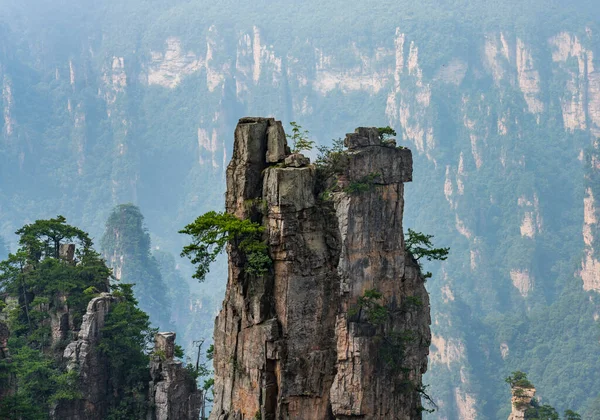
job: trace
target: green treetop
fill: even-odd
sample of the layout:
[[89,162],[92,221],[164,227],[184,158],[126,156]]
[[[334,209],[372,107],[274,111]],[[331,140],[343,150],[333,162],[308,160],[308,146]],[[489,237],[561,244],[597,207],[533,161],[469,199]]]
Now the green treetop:
[[192,223],[179,232],[192,236],[192,243],[184,247],[181,256],[188,256],[193,264],[197,264],[196,272],[193,277],[202,282],[209,271],[210,265],[223,250],[228,243],[234,243],[245,256],[246,260],[245,269],[248,274],[255,275],[261,275],[265,273],[272,263],[268,253],[267,243],[261,239],[264,227],[247,219],[240,219],[228,213],[220,213],[211,211],[200,216]]
[[290,124],[292,128],[292,134],[286,134],[287,139],[292,143],[291,149],[292,153],[299,153],[303,151],[310,151],[314,146],[315,142],[308,138],[309,132],[303,129],[300,125],[293,121]]

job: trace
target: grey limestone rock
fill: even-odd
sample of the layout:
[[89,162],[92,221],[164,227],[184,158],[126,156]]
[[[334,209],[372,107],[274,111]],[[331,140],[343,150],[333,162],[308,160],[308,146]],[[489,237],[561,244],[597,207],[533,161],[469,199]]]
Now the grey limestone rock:
[[283,127],[280,121],[271,121],[270,119],[267,131],[267,143],[266,161],[269,163],[276,163],[282,161],[286,155],[286,139]]
[[381,145],[381,140],[379,136],[379,132],[377,128],[373,127],[360,127],[356,128],[355,132],[346,134],[344,144],[348,149],[352,150],[363,147],[368,146]]
[[[319,199],[318,171],[311,165],[270,166],[268,131],[270,120],[244,117],[236,127],[233,157],[227,172],[227,211],[239,217],[262,218],[273,267],[268,274],[258,277],[244,273],[243,256],[233,244],[229,248],[229,275],[223,307],[215,322],[215,401],[210,420],[227,420],[260,418],[264,420],[295,419],[300,420],[345,419],[421,419],[419,387],[426,368],[430,336],[429,299],[418,264],[405,252],[402,226],[404,182],[412,180],[412,158],[410,150],[382,146],[377,128],[360,128],[346,138],[346,160],[335,184],[359,181],[367,175],[374,179],[372,188],[360,194],[350,194],[339,188],[330,194],[331,200]],[[381,303],[390,313],[382,326],[373,325],[357,307],[359,299],[370,288],[382,293]],[[391,368],[382,351],[382,333],[392,341],[401,336],[412,337],[393,349],[399,356],[397,369]],[[249,213],[244,201],[258,198],[266,203],[266,209],[259,213]]]
[[199,416],[202,396],[196,385],[194,378],[189,374],[180,361],[173,360],[176,334],[172,332],[162,332],[155,335],[155,351],[150,362],[150,372],[152,380],[149,385],[149,402],[151,407],[146,420],[197,420]]
[[59,251],[59,255],[60,259],[64,260],[71,263],[74,261],[75,251],[75,244],[60,244]]
[[98,352],[96,347],[101,336],[101,330],[105,323],[105,319],[113,303],[118,300],[108,293],[102,293],[99,297],[93,298],[88,304],[77,339],[69,344],[64,351],[63,357],[67,362],[67,369],[79,372],[79,388],[82,398],[73,400],[59,400],[53,409],[51,415],[53,419],[68,420],[100,420],[105,418],[107,405],[106,401],[109,392],[108,385],[108,361]]
[[310,159],[299,153],[295,153],[290,155],[285,158],[284,163],[286,167],[294,167],[296,168],[308,166],[310,163]]

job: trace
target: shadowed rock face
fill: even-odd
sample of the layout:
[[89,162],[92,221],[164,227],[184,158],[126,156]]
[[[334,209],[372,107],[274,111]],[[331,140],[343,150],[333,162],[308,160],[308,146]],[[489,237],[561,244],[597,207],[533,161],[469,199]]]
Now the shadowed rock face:
[[151,358],[150,367],[151,380],[149,389],[150,407],[147,420],[198,420],[200,411],[201,393],[197,388],[194,380],[186,370],[181,361],[173,360],[176,334],[172,332],[162,332],[155,335],[155,355]]
[[93,298],[88,304],[77,339],[69,344],[65,349],[63,357],[67,362],[67,369],[71,371],[76,370],[79,374],[79,389],[82,399],[60,400],[53,409],[51,415],[53,419],[76,420],[99,420],[106,417],[107,401],[109,392],[108,361],[96,348],[101,337],[101,331],[104,326],[106,317],[112,304],[116,302],[116,298],[107,293],[103,293],[98,297]]
[[[429,300],[418,265],[405,251],[402,227],[403,202],[403,183],[412,179],[412,156],[409,150],[382,144],[376,128],[360,128],[346,138],[347,151],[337,174],[327,180],[320,179],[321,173],[301,156],[290,158],[281,123],[272,119],[243,117],[236,128],[233,157],[227,169],[226,210],[240,218],[250,218],[263,224],[273,266],[269,274],[259,277],[249,275],[244,272],[244,257],[234,245],[229,246],[229,279],[223,306],[215,324],[215,401],[211,420],[240,419],[419,419],[421,375],[426,371],[430,332]],[[358,302],[367,290],[376,290],[383,295],[377,302],[385,307],[385,319],[375,322]],[[326,199],[321,198],[323,185],[330,186]]]

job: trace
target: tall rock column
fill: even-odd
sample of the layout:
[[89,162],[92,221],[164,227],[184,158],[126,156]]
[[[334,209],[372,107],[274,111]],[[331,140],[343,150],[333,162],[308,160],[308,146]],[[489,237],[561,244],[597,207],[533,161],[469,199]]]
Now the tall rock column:
[[420,393],[421,375],[425,372],[430,336],[429,300],[418,266],[405,251],[402,231],[403,183],[412,180],[412,158],[409,150],[382,143],[376,128],[361,128],[346,137],[347,150],[339,153],[339,162],[334,171],[325,171],[312,165],[303,155],[289,153],[281,123],[273,119],[242,118],[236,128],[233,158],[227,170],[226,208],[228,212],[263,224],[273,266],[268,274],[257,277],[244,272],[245,256],[232,244],[229,248],[229,278],[223,307],[215,323],[215,402],[211,416],[212,420],[273,419],[417,419],[421,417]]

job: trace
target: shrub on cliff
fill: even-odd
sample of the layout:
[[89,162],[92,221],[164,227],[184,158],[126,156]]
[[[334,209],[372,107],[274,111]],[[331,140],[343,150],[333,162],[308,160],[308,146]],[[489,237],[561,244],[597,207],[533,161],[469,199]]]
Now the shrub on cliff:
[[299,153],[303,151],[310,151],[314,146],[314,142],[308,138],[309,133],[307,130],[303,130],[302,126],[293,121],[290,124],[292,128],[292,134],[286,134],[287,139],[292,143],[291,149],[292,153]]
[[[419,264],[422,270],[422,265],[420,261],[423,257],[429,261],[435,260],[442,261],[446,260],[449,253],[450,248],[447,247],[443,248],[434,248],[433,244],[430,240],[435,236],[429,235],[414,231],[409,228],[407,237],[405,239],[405,248]],[[432,274],[431,272],[425,272],[423,275],[425,279],[431,278]]]
[[188,225],[179,232],[192,236],[192,243],[184,247],[181,256],[187,256],[193,264],[197,264],[196,271],[193,277],[202,282],[209,271],[210,265],[223,250],[228,243],[233,243],[245,256],[245,269],[247,273],[254,275],[261,275],[267,272],[272,263],[268,253],[268,248],[266,243],[262,238],[264,227],[247,219],[240,219],[228,213],[221,213],[210,211],[200,216],[192,223]]

